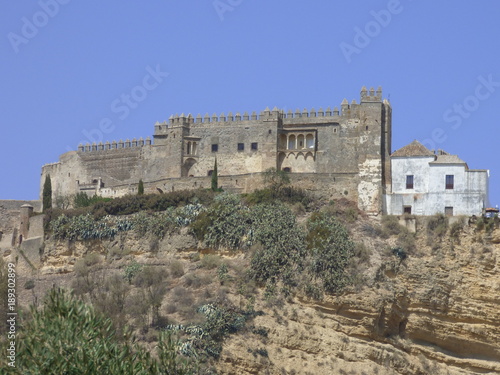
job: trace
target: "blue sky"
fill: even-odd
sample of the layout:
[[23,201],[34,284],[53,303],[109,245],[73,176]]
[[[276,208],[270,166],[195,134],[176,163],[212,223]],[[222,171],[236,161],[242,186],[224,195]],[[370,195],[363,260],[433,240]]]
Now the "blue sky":
[[0,199],[38,199],[41,165],[58,161],[60,154],[77,147],[80,142],[146,137],[152,135],[154,123],[176,113],[197,114],[262,110],[268,106],[289,109],[338,107],[343,98],[359,100],[361,86],[382,86],[384,97],[389,98],[393,108],[393,151],[417,139],[430,148],[440,148],[460,156],[473,169],[490,169],[490,198],[493,204],[500,204],[500,167],[498,160],[500,85],[500,4],[497,0],[440,2],[425,0],[355,1],[235,0],[149,1],[42,0],[5,2],[0,5],[0,82],[2,90],[0,105],[1,136],[0,159]]

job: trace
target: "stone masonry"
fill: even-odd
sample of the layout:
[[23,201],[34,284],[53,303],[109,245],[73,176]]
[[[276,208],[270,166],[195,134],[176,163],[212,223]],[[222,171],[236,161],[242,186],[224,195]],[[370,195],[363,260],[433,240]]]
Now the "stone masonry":
[[350,104],[345,98],[339,108],[287,111],[267,108],[261,112],[195,116],[182,114],[171,116],[168,122],[155,124],[153,139],[138,139],[79,146],[78,150],[61,155],[59,162],[43,166],[40,193],[46,174],[51,176],[54,197],[72,195],[82,191],[107,197],[115,197],[136,193],[139,180],[143,180],[146,192],[167,192],[176,190],[210,187],[210,177],[217,157],[219,183],[226,191],[249,192],[262,186],[262,173],[271,167],[289,172],[293,184],[333,199],[342,196],[357,202],[360,209],[373,214],[383,213],[383,195],[390,184],[391,106],[387,100],[383,100],[381,88],[368,90],[363,86],[359,105],[354,99]]

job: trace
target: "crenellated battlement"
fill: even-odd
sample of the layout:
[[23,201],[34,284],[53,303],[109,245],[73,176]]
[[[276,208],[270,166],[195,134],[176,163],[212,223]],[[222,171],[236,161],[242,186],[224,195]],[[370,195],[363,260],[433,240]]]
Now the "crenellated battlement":
[[103,142],[95,143],[87,143],[86,145],[80,144],[78,147],[78,152],[84,152],[103,151],[123,149],[134,148],[153,145],[150,137],[148,137],[144,140],[142,137],[138,139],[135,138],[131,140],[128,139],[124,141],[123,140],[101,143]]
[[186,112],[155,123],[152,138],[129,139],[78,145],[77,152],[65,153],[57,164],[44,166],[41,182],[50,173],[55,196],[73,195],[82,191],[109,197],[116,197],[137,192],[137,184],[142,180],[148,192],[162,192],[209,187],[216,159],[219,181],[223,190],[249,192],[263,186],[259,175],[272,167],[298,177],[299,186],[329,197],[346,197],[356,200],[360,209],[378,213],[381,209],[382,194],[390,177],[390,164],[391,110],[389,102],[382,99],[382,89],[362,87],[357,100],[344,99],[337,105],[298,109],[268,107],[261,111],[242,111],[192,115]]
[[382,100],[382,90],[381,86],[379,86],[376,91],[372,86],[368,91],[365,86],[363,86],[360,93],[361,99],[361,103],[366,102],[381,102]]
[[271,111],[268,107],[258,114],[254,110],[250,115],[246,110],[242,115],[240,111],[234,114],[230,112],[226,115],[223,111],[219,116],[214,112],[211,116],[207,112],[203,117],[200,113],[195,117],[191,114],[185,115],[184,113],[171,115],[168,121],[160,122],[155,122],[155,135],[170,128],[181,126],[189,126],[199,124],[225,124],[232,122],[239,122],[275,119],[290,119],[345,116],[351,114],[360,105],[364,103],[371,103],[382,102],[382,89],[380,85],[376,91],[373,87],[368,90],[363,86],[360,93],[361,101],[359,105],[355,99],[350,103],[345,99],[341,102],[340,110],[336,106],[332,109],[328,106],[325,111],[321,106],[317,111],[315,108],[307,109],[285,110],[274,107]]

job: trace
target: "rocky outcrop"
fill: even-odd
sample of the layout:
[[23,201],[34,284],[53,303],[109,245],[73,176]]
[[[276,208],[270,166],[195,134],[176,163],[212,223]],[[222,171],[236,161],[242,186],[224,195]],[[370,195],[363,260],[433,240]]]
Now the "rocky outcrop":
[[[225,346],[219,368],[221,374],[467,374],[500,374],[500,267],[497,260],[500,256],[500,246],[494,242],[498,233],[489,236],[469,230],[459,244],[443,238],[438,252],[427,248],[422,237],[419,246],[419,256],[410,256],[404,260],[386,254],[373,278],[367,281],[368,285],[357,291],[352,291],[341,296],[329,296],[319,302],[298,296],[280,306],[268,307],[260,306],[266,314],[255,319],[255,324],[268,329],[268,337],[264,339],[252,335],[232,337]],[[266,348],[268,356],[255,355],[255,348]]]
[[[389,249],[395,245],[395,238],[384,239],[363,236],[360,229],[366,223],[376,225],[372,219],[363,219],[353,229],[353,237],[363,241],[371,252],[369,266],[359,270],[358,282],[342,296],[325,296],[323,300],[316,301],[297,294],[286,300],[280,299],[270,301],[256,297],[255,309],[263,312],[250,323],[252,327],[227,338],[219,361],[215,364],[219,374],[421,374],[500,374],[500,251],[500,230],[487,234],[466,226],[459,237],[443,236],[430,241],[422,227],[417,230],[416,249],[405,258],[394,254]],[[110,268],[120,266],[113,262],[124,258],[159,264],[166,255],[189,263],[189,254],[197,250],[197,242],[184,230],[161,241],[129,233],[108,241],[65,242],[52,240],[45,243],[37,277],[51,285],[59,284],[57,277],[65,278],[67,284],[76,261],[90,252],[98,253],[105,257]],[[229,285],[225,293],[236,302],[240,297],[235,287]],[[30,291],[20,291],[29,297]],[[186,271],[196,266],[185,266]],[[8,256],[15,259],[15,252]]]

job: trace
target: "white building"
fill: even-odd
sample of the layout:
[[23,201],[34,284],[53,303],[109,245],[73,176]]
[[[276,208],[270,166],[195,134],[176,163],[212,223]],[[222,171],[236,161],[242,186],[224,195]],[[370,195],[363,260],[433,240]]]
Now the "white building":
[[489,170],[472,170],[468,168],[467,164],[456,155],[452,155],[440,150],[435,154],[416,140],[408,145],[394,152],[391,156],[391,169],[392,187],[391,192],[386,195],[386,204],[387,214],[398,215],[405,213],[417,215],[433,215],[437,213],[442,213],[449,216],[458,215],[481,215],[484,208],[489,207],[488,190]]

